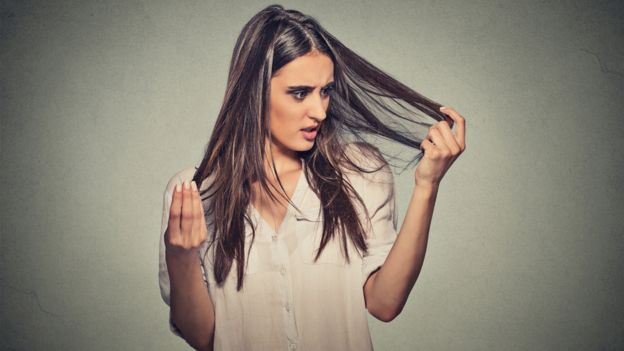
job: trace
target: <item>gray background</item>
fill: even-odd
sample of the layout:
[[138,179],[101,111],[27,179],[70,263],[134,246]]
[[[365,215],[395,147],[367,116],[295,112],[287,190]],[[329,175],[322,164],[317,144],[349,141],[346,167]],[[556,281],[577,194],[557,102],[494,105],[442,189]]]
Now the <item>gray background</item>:
[[[302,1],[281,3],[317,17],[322,25],[355,51],[421,93],[458,110],[467,120],[467,149],[446,174],[438,196],[424,268],[401,315],[388,325],[369,317],[375,350],[624,350],[624,263],[622,167],[623,163],[624,13],[622,1],[522,1],[402,1],[381,3],[372,1]],[[168,331],[166,306],[160,298],[157,282],[158,237],[164,186],[173,173],[200,161],[223,97],[230,54],[244,22],[270,2],[50,1],[2,2],[0,42],[2,201],[0,251],[0,350],[185,350],[187,345]],[[400,225],[413,184],[413,169],[396,176]]]

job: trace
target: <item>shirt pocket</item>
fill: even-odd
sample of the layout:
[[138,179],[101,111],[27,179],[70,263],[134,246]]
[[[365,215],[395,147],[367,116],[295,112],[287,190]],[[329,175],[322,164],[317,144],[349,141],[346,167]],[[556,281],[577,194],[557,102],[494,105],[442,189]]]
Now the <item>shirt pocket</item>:
[[341,251],[339,241],[336,237],[329,241],[316,261],[314,260],[320,245],[323,228],[323,220],[321,215],[319,218],[312,219],[309,217],[297,217],[297,230],[301,235],[302,240],[300,246],[300,256],[303,263],[308,265],[341,266],[345,266],[347,263]]

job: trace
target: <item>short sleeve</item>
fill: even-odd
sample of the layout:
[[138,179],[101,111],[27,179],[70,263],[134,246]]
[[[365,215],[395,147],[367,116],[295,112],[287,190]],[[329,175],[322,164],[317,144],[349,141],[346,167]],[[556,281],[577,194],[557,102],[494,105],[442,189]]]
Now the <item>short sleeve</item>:
[[[170,307],[170,283],[165,254],[165,250],[164,235],[168,225],[169,215],[173,193],[177,184],[181,184],[185,181],[191,181],[194,174],[195,169],[194,167],[190,167],[175,174],[169,181],[165,189],[163,197],[162,219],[161,223],[159,251],[159,271],[158,276],[161,296],[164,302]],[[171,310],[169,310],[169,327],[173,334],[182,337],[181,332],[173,322],[171,314]],[[198,258],[198,263],[202,268],[203,273],[203,267],[200,260]],[[204,282],[206,285],[206,275],[204,271]]]
[[371,229],[367,234],[366,242],[368,247],[368,253],[363,257],[362,268],[362,287],[365,284],[369,276],[383,265],[397,237],[397,220],[395,208],[395,196],[393,175],[391,169],[386,165],[376,173],[373,181],[367,181],[365,182],[363,199],[371,217]]
[[357,161],[370,170],[378,170],[371,173],[359,172],[353,185],[362,199],[370,217],[370,224],[364,219],[362,224],[366,232],[365,240],[368,248],[368,253],[362,256],[362,285],[363,287],[370,275],[380,268],[384,263],[397,237],[397,214],[395,210],[395,200],[394,177],[391,168],[376,148],[368,149],[384,160],[383,166],[370,157],[362,158],[362,153],[353,153],[354,148],[351,144],[348,148]]

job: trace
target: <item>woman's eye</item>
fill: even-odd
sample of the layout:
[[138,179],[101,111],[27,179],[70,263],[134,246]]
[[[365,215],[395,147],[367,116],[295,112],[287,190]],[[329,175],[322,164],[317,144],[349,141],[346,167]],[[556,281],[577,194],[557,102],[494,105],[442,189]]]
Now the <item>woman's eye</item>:
[[307,92],[303,91],[298,91],[300,92],[293,92],[293,96],[298,100],[302,100],[304,99]]
[[334,88],[332,87],[328,87],[330,88],[327,88],[323,90],[320,91],[323,93],[323,95],[328,96],[330,92],[331,93]]
[[[307,91],[295,91],[290,93],[295,97],[295,99],[299,101],[303,101],[308,93],[310,93]],[[322,96],[329,96],[330,92],[334,89],[331,87],[323,89],[321,89],[320,92]]]

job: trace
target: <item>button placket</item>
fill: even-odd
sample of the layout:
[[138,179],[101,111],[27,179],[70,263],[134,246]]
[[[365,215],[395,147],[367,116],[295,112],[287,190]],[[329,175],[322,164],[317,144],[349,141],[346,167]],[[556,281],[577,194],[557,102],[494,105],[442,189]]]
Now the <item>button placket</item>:
[[[279,290],[279,294],[281,302],[282,315],[284,319],[286,336],[290,343],[297,341],[298,333],[295,318],[295,314],[293,302],[293,295],[291,290],[290,277],[288,273],[290,261],[290,255],[285,241],[278,238],[278,240],[273,247],[276,267],[276,273],[279,273],[279,277],[276,286]],[[284,235],[289,235],[288,233],[284,233]]]
[[[298,333],[293,302],[293,295],[291,283],[291,277],[287,274],[290,262],[290,253],[286,242],[288,237],[296,234],[293,230],[295,222],[297,222],[296,211],[289,205],[285,216],[282,223],[277,231],[270,230],[272,244],[271,249],[276,271],[280,273],[281,279],[277,279],[275,287],[278,291],[279,298],[282,303],[282,314],[285,325],[285,332],[288,342],[288,346],[290,350],[295,350],[298,337]],[[297,185],[292,200],[295,204],[301,204],[300,200],[304,189],[305,176],[302,172]]]

